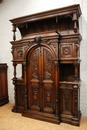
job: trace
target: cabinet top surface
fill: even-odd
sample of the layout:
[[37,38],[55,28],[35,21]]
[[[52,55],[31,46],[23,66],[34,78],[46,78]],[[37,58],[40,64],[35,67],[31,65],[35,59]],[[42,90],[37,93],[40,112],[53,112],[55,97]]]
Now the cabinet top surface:
[[70,14],[74,12],[77,12],[79,18],[80,14],[81,16],[81,12],[80,5],[78,4],[73,5],[69,6],[56,9],[42,12],[38,13],[25,16],[16,18],[9,20],[14,24],[19,24],[27,22],[31,22],[39,20],[51,18],[56,17],[61,17],[59,16]]

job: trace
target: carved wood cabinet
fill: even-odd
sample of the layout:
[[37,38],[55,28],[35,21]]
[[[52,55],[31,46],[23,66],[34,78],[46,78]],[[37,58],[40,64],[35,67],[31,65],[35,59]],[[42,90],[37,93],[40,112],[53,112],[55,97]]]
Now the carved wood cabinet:
[[5,63],[1,64],[0,65],[0,106],[1,106],[9,102],[8,93],[8,86],[7,73],[7,64]]
[[[11,19],[12,24],[13,28],[13,41],[11,41],[12,49],[14,72],[13,82],[15,90],[15,105],[11,111],[16,112],[22,113],[23,116],[37,119],[50,122],[59,124],[61,122],[69,123],[70,124],[79,126],[80,122],[81,115],[80,108],[80,46],[81,36],[79,30],[79,18],[81,14],[80,5],[73,5],[66,7],[39,13],[22,17]],[[22,73],[20,79],[16,75],[17,71],[16,67],[19,63],[21,65]],[[16,40],[16,28],[20,29],[21,36],[21,40]]]

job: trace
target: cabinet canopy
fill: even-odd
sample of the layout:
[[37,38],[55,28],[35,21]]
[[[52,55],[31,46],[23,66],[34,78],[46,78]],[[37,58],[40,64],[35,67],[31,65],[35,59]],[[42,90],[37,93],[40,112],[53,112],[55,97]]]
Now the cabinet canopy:
[[[81,12],[79,4],[75,4],[77,5],[73,5],[62,8],[60,8],[48,11],[43,12],[30,15],[29,15],[22,17],[16,18],[9,20],[12,22],[13,26],[13,31],[15,34],[16,28],[16,27],[19,28],[19,29],[21,33],[22,38],[24,38],[32,33],[38,33],[46,31],[52,31],[52,30],[56,31],[61,34],[67,34],[78,33],[79,31],[78,27],[79,29],[78,19],[81,14]],[[13,40],[16,40],[16,36],[15,37],[14,35]]]

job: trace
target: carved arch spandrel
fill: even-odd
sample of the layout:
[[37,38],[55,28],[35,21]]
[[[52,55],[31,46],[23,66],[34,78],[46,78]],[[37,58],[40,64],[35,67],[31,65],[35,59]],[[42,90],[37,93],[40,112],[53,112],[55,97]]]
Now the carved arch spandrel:
[[55,53],[54,48],[51,48],[53,47],[46,44],[43,43],[39,45],[35,44],[28,48],[27,49],[24,55],[24,59],[26,62],[27,58],[29,52],[29,58],[30,56],[35,49],[39,47],[44,47],[48,49],[49,51],[50,52],[51,52],[53,59],[54,60],[56,60],[57,56],[56,58],[56,51]]

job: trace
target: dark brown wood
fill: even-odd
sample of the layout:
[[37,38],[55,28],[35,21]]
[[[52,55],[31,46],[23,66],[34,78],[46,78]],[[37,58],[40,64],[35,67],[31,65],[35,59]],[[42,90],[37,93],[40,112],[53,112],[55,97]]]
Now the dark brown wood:
[[0,106],[5,104],[9,102],[8,93],[8,86],[7,73],[7,64],[0,64]]
[[[13,82],[15,89],[15,104],[12,110],[14,112],[20,112],[24,116],[37,119],[46,121],[59,124],[61,122],[63,122],[78,126],[80,125],[81,112],[80,111],[80,74],[80,46],[81,36],[79,30],[79,18],[81,14],[80,5],[73,5],[70,6],[45,12],[17,18],[11,20],[13,27],[13,41],[11,41],[12,46],[12,50],[13,60],[12,60],[14,67],[14,75]],[[22,67],[22,74],[20,78],[16,78],[16,65],[21,63]],[[20,40],[16,40],[15,32],[17,27],[19,29],[22,37]]]

